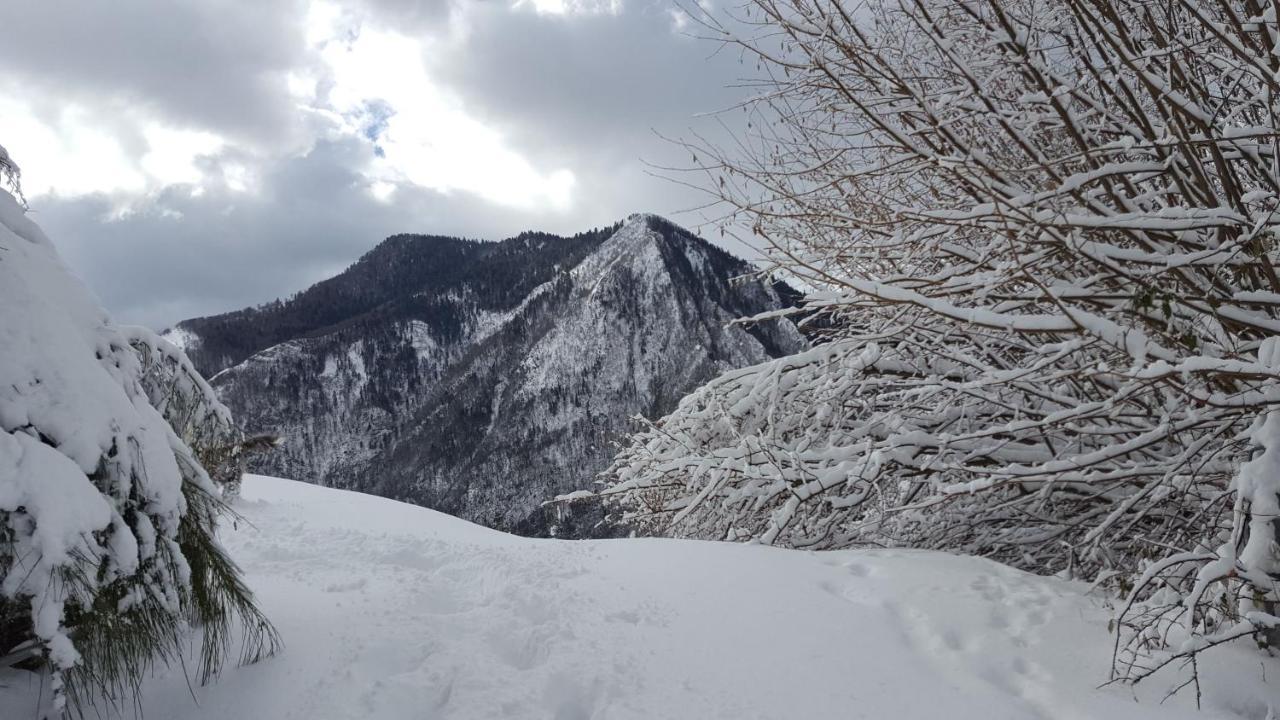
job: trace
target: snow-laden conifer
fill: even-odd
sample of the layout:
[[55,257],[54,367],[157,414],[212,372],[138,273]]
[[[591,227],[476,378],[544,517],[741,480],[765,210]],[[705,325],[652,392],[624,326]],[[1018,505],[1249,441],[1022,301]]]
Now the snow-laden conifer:
[[[190,628],[196,629],[202,649],[198,671],[204,679],[218,669],[240,634],[243,661],[272,651],[278,640],[215,538],[217,518],[225,511],[219,492],[192,450],[208,440],[224,440],[232,430],[228,414],[178,350],[145,331],[117,327],[66,268],[50,242],[11,194],[0,191],[0,653],[5,663],[49,671],[57,707],[122,702],[154,663],[176,662],[185,651]],[[17,167],[0,152],[15,177]]]

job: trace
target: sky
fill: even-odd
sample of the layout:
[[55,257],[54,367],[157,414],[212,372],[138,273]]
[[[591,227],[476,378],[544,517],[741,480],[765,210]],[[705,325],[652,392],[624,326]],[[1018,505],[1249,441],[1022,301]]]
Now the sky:
[[344,268],[388,235],[405,231],[498,240],[528,229],[572,233],[614,222],[633,212],[656,212],[697,230],[705,195],[655,174],[654,167],[687,163],[688,154],[667,139],[723,133],[724,110],[745,97],[735,83],[744,73],[741,57],[697,36],[687,14],[672,0],[119,0],[113,2],[43,1],[0,3],[0,141],[19,166],[31,215],[118,321],[162,329],[178,320],[241,308],[291,294]]

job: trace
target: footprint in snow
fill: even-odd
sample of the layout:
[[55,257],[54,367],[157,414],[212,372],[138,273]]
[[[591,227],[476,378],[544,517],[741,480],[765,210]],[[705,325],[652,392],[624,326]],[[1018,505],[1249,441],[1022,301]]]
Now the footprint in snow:
[[862,583],[839,584],[824,580],[818,582],[818,587],[826,593],[841,600],[852,604],[866,606],[876,605],[877,600]]
[[552,647],[551,630],[543,625],[513,631],[509,628],[499,628],[489,636],[489,646],[502,662],[514,669],[524,671],[531,670],[544,664],[550,656]]
[[359,578],[354,580],[343,583],[332,583],[323,587],[323,592],[330,593],[342,593],[365,589],[368,583],[367,578]]

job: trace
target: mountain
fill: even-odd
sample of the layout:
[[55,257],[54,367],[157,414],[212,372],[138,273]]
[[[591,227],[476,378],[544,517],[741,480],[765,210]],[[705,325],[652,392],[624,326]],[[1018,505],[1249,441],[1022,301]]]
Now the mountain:
[[806,342],[788,320],[775,320],[745,328],[729,321],[782,307],[795,299],[789,287],[740,278],[753,267],[659,217],[637,214],[617,226],[568,237],[529,232],[497,244],[415,234],[390,237],[339,275],[284,301],[220,316],[184,321],[166,334],[185,348],[248,432],[277,432],[286,438],[281,450],[258,461],[257,470],[329,486],[365,491],[430,507],[493,527],[531,534],[592,535],[595,518],[542,509],[542,502],[556,495],[590,487],[615,453],[614,441],[633,428],[631,416],[661,417],[687,393],[722,372],[799,350]]

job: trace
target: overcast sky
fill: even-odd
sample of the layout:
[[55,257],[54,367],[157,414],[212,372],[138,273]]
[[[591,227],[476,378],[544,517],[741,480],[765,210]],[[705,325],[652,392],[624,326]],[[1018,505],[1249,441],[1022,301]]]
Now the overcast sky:
[[416,232],[499,239],[529,228],[570,234],[648,210],[696,227],[700,215],[678,213],[704,201],[697,193],[650,175],[646,163],[675,163],[684,155],[657,136],[715,132],[716,121],[696,116],[729,106],[743,94],[730,86],[744,73],[737,56],[690,36],[687,19],[671,0],[145,0],[0,2],[0,140],[20,166],[33,217],[119,321],[163,327],[183,318],[230,310],[290,294],[340,270],[390,233]]

